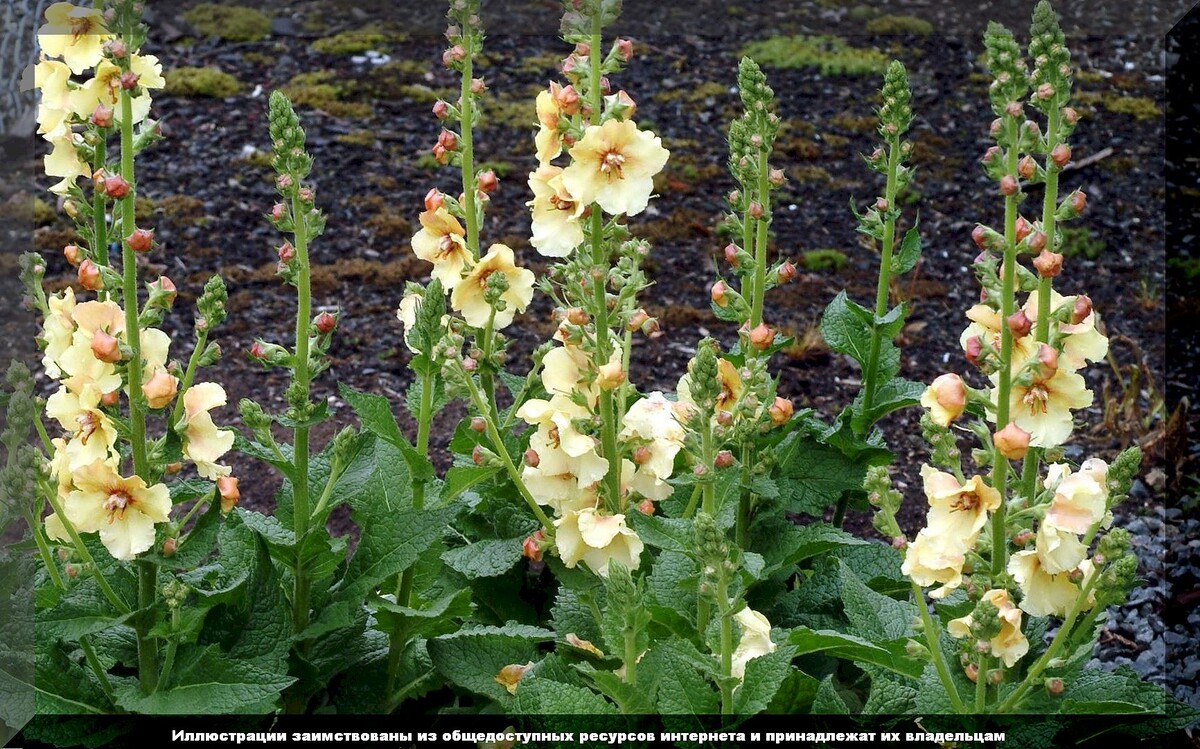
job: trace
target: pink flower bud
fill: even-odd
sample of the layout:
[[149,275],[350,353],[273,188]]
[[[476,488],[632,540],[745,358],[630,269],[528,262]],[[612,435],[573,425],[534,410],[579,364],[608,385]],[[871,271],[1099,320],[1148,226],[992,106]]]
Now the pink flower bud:
[[83,256],[83,252],[79,246],[73,244],[69,244],[64,247],[63,254],[68,263],[72,266],[77,266],[82,262]]
[[1072,107],[1064,107],[1061,111],[1061,115],[1064,122],[1069,125],[1075,125],[1078,120],[1078,113]]
[[1006,322],[1008,327],[1014,338],[1019,339],[1029,334],[1032,328],[1032,323],[1023,310],[1018,310],[1007,318]]
[[100,269],[91,259],[85,259],[80,264],[77,273],[77,281],[83,288],[92,291],[98,291],[104,287],[102,276]]
[[481,433],[485,431],[487,427],[486,421],[483,417],[477,416],[472,418],[470,424],[470,428],[477,433]]
[[287,174],[280,174],[276,180],[276,187],[281,191],[289,189],[294,183],[294,182],[291,176]]
[[92,124],[102,128],[107,128],[113,125],[114,114],[112,109],[100,103],[96,108],[92,114],[90,120]]
[[537,468],[540,463],[540,457],[534,448],[530,448],[525,451],[523,458],[525,465],[532,468]]
[[600,78],[600,87],[602,95],[607,95],[611,93],[611,85],[609,79],[605,76]]
[[985,152],[980,162],[984,164],[989,164],[996,161],[1002,157],[1002,152],[999,146],[990,146]]
[[477,187],[479,191],[488,194],[495,192],[498,187],[498,180],[494,171],[489,169],[480,173],[477,177]]
[[1042,343],[1039,347],[1038,353],[1039,373],[1042,379],[1048,379],[1054,375],[1058,368],[1059,351],[1048,344]]
[[981,225],[977,225],[972,231],[971,236],[973,240],[979,249],[983,250],[987,250],[987,231],[985,227]]
[[132,251],[136,252],[147,252],[152,248],[153,242],[153,230],[137,229],[125,240]]
[[693,467],[692,471],[695,477],[702,477],[708,474],[709,470],[705,465],[697,463]]
[[295,255],[295,250],[293,246],[290,242],[286,242],[277,249],[278,260],[282,263],[287,263],[294,259]]
[[887,212],[889,209],[889,203],[885,198],[879,197],[874,205],[875,210],[882,212]]
[[641,466],[649,462],[653,457],[653,452],[646,446],[639,446],[632,452],[632,459],[635,465]]
[[1037,171],[1037,165],[1035,160],[1031,156],[1027,155],[1018,162],[1018,173],[1021,178],[1025,180],[1033,179]]
[[131,71],[125,71],[120,77],[120,84],[122,89],[129,91],[137,88],[139,83],[139,76],[135,73]]
[[1044,681],[1047,692],[1052,696],[1059,696],[1063,693],[1065,686],[1063,679],[1056,677],[1048,678]]
[[163,542],[162,549],[162,555],[166,557],[172,556],[175,552],[177,547],[177,540],[174,538],[168,538]]
[[723,280],[719,280],[711,286],[710,296],[713,303],[722,308],[727,307],[729,303],[727,297],[727,286]]
[[570,76],[578,65],[576,56],[573,54],[566,57],[561,64],[561,70],[564,75]]
[[749,205],[748,212],[748,216],[752,219],[757,220],[762,218],[764,214],[764,210],[762,206],[759,202],[755,201]]
[[631,41],[627,39],[619,39],[616,43],[616,49],[618,54],[625,62],[629,62],[632,58],[633,54],[633,45]]
[[286,206],[282,203],[277,203],[272,206],[271,215],[272,220],[277,222],[283,220],[286,214]]
[[720,450],[715,457],[715,468],[722,469],[732,466],[734,462],[734,458],[730,450]]
[[1019,184],[1016,178],[1011,175],[1004,175],[1000,181],[1000,190],[1001,194],[1007,197],[1013,196],[1017,194],[1019,190]]
[[338,318],[334,315],[326,311],[317,315],[313,323],[314,328],[322,335],[327,335],[333,332],[338,323]]
[[791,418],[794,412],[794,408],[791,400],[778,396],[776,396],[768,412],[772,422],[777,426],[781,426],[787,423]]
[[114,39],[107,42],[104,46],[104,50],[107,54],[115,59],[123,59],[128,53],[128,49],[126,43],[120,39]]
[[474,372],[477,368],[478,364],[476,359],[469,357],[465,357],[462,362],[463,369],[469,373]]
[[1024,112],[1023,107],[1020,102],[1014,101],[1007,102],[1005,109],[1005,114],[1010,117],[1015,118],[1019,118],[1023,116]]
[[598,374],[597,383],[602,390],[613,390],[625,382],[626,376],[623,368],[621,362],[610,362],[599,367]]
[[1066,166],[1069,162],[1071,158],[1071,149],[1066,143],[1060,143],[1051,151],[1051,157],[1055,164],[1061,168]]
[[636,331],[642,329],[646,322],[651,319],[644,309],[639,309],[631,315],[626,327],[630,331]]
[[741,194],[739,190],[734,190],[729,193],[727,197],[727,201],[731,204],[736,204],[741,200]]
[[749,339],[751,346],[758,350],[765,350],[771,346],[774,341],[774,332],[765,323],[761,323],[749,332]]
[[781,265],[779,267],[777,273],[778,283],[785,284],[793,280],[797,274],[797,268],[790,261],[786,261]]
[[736,267],[738,266],[738,256],[739,248],[734,244],[730,243],[724,247],[724,256],[726,260],[731,266]]
[[586,57],[590,55],[590,43],[581,41],[576,44],[574,54],[582,57]]
[[[929,387],[929,392],[933,395],[935,404],[945,413],[934,418],[943,426],[947,426],[961,415],[965,409],[967,395],[964,382],[959,375],[952,373],[946,373],[935,378]],[[926,405],[927,401],[922,398],[922,405]]]
[[446,50],[443,54],[442,60],[444,66],[451,67],[453,63],[465,59],[466,55],[465,49],[460,45],[456,44]]
[[475,445],[472,451],[472,461],[477,466],[484,466],[486,462],[486,457],[481,446]]
[[1061,271],[1063,260],[1063,255],[1044,249],[1039,254],[1032,262],[1040,277],[1056,277]]
[[120,395],[119,391],[112,391],[104,394],[101,398],[102,405],[110,408],[118,404]]
[[439,99],[432,107],[432,114],[439,120],[445,120],[449,114],[449,106],[447,102]]
[[1035,539],[1035,534],[1033,531],[1026,529],[1014,534],[1012,540],[1013,544],[1019,547],[1023,547],[1026,546]]
[[165,275],[159,277],[158,286],[159,288],[166,297],[168,304],[173,303],[177,296],[177,288],[171,279]]
[[553,92],[553,97],[559,108],[565,115],[572,116],[579,112],[580,104],[580,98],[577,90],[573,86],[570,85],[560,88]]
[[143,384],[142,389],[144,395],[150,408],[157,409],[165,407],[174,399],[178,389],[178,380],[164,370],[160,369]]
[[1028,221],[1020,215],[1015,222],[1015,239],[1018,244],[1030,235],[1032,227]]
[[1045,248],[1047,241],[1047,237],[1042,231],[1035,231],[1030,236],[1027,245],[1030,251],[1039,253]]
[[448,130],[442,130],[436,143],[446,151],[454,151],[457,147],[457,136],[452,132]]
[[732,413],[726,410],[721,410],[717,412],[716,418],[717,422],[720,426],[727,427],[733,425],[733,417]]
[[303,187],[298,190],[297,195],[298,199],[307,204],[311,204],[314,200],[314,194],[312,189],[307,187]]
[[434,211],[444,205],[444,195],[436,188],[431,188],[425,196],[424,201],[425,211]]
[[130,185],[124,178],[119,175],[111,175],[103,178],[104,191],[107,197],[114,199],[121,199],[127,196],[130,191]]
[[1087,295],[1078,295],[1075,300],[1070,318],[1070,324],[1077,325],[1081,323],[1085,320],[1092,314],[1093,310],[1092,302]]
[[760,148],[763,144],[763,140],[762,136],[758,134],[753,134],[750,139],[750,144],[756,148]]
[[217,479],[217,487],[221,502],[221,508],[223,513],[229,513],[239,501],[240,495],[237,478],[230,476],[222,476]]
[[470,89],[471,93],[478,95],[482,94],[486,89],[486,84],[482,78],[472,78],[470,85]]
[[891,543],[892,547],[898,550],[904,549],[908,544],[908,542],[906,538],[902,536],[897,536],[892,539]]
[[1055,88],[1049,83],[1043,83],[1037,88],[1035,95],[1042,100],[1047,100],[1051,98],[1055,95]]
[[265,359],[266,355],[265,347],[263,345],[261,341],[254,341],[249,350],[249,356],[254,359],[261,360]]
[[96,359],[108,363],[115,363],[120,361],[122,357],[119,344],[116,338],[110,335],[104,330],[97,329],[93,335],[91,345],[91,350]]
[[1086,207],[1086,194],[1080,190],[1076,190],[1071,197],[1071,206],[1075,213],[1080,214],[1083,212]]
[[580,326],[585,325],[590,321],[590,317],[584,308],[574,307],[566,311],[565,319],[571,324]]
[[543,532],[539,530],[537,533],[524,539],[522,546],[522,556],[533,562],[541,562],[543,557],[543,552],[538,542],[537,536]]
[[983,351],[983,342],[981,336],[973,336],[966,341],[965,348],[965,355],[968,361],[972,364],[978,364]]
[[78,565],[74,564],[68,564],[64,566],[64,571],[68,578],[73,579],[77,578],[79,574],[79,569]]

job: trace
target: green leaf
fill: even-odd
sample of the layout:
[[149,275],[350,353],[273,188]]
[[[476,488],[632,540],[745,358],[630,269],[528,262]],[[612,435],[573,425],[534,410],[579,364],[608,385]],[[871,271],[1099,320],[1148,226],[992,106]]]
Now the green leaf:
[[[165,568],[178,570],[182,569],[191,570],[201,565],[213,552],[216,542],[222,514],[219,500],[212,500],[189,531],[178,544],[175,553],[168,557],[164,557],[157,550],[142,555],[140,559],[151,561]],[[209,493],[213,489],[209,484]]]
[[882,384],[877,390],[869,412],[863,412],[865,391],[860,391],[854,402],[852,409],[854,413],[852,424],[857,431],[861,433],[887,415],[895,411],[917,405],[926,388],[926,384],[897,377],[893,377]]
[[784,644],[771,653],[753,658],[747,662],[742,684],[735,694],[734,705],[734,712],[739,715],[754,715],[766,709],[793,669],[791,663],[795,653],[794,646]]
[[569,715],[573,716],[616,715],[620,712],[601,695],[583,687],[558,682],[540,678],[535,674],[529,674],[518,683],[515,697],[512,701],[511,711],[517,714],[534,715]]
[[560,639],[569,634],[574,634],[582,639],[597,643],[600,638],[600,629],[589,605],[581,598],[597,594],[592,592],[582,593],[560,584],[551,612],[551,623]]
[[870,543],[827,523],[821,522],[800,526],[778,515],[766,515],[754,525],[750,547],[762,553],[768,564],[765,574],[770,575],[777,571],[789,570],[802,561],[844,546],[864,545]]
[[917,709],[916,701],[917,689],[914,680],[898,677],[876,666],[863,665],[863,669],[870,675],[871,685],[867,700],[862,712],[869,715],[898,715],[909,714]]
[[822,681],[815,696],[811,710],[812,714],[839,715],[847,715],[851,712],[845,701],[834,685],[833,676],[829,675]]
[[523,538],[495,539],[481,541],[449,550],[441,555],[442,560],[454,570],[469,578],[485,578],[498,576],[508,571],[521,559]]
[[293,430],[303,428],[311,428],[329,419],[329,408],[327,402],[322,401],[310,405],[311,413],[303,419],[295,419],[288,416],[284,413],[274,415],[273,419],[280,425],[286,429]]
[[470,589],[463,589],[446,595],[422,608],[400,606],[388,600],[376,598],[371,604],[375,611],[378,630],[397,635],[400,640],[406,642],[419,638],[430,638],[450,632],[457,626],[455,620],[469,617],[473,608]]
[[782,504],[787,511],[819,517],[847,491],[860,491],[866,475],[866,465],[848,458],[841,451],[807,438],[796,436],[785,443],[779,453],[780,469],[778,482]]
[[[820,332],[831,350],[850,356],[865,370],[869,365],[872,330],[876,323],[873,313],[849,299],[847,293],[842,290],[824,310],[820,326]],[[885,317],[881,329],[881,343],[878,362],[878,375],[883,378],[889,377],[899,369],[899,349],[890,341],[896,332],[888,334],[898,323]]]
[[289,482],[294,481],[295,471],[291,461],[291,447],[287,445],[279,445],[282,457],[269,447],[248,439],[241,434],[235,432],[234,451],[267,463],[277,469]]
[[341,383],[339,390],[342,396],[358,416],[364,428],[373,433],[398,449],[408,465],[414,482],[428,482],[437,477],[428,456],[420,454],[401,432],[393,413],[390,401],[383,396],[357,391]]
[[434,665],[447,680],[460,687],[507,705],[513,700],[505,687],[495,680],[505,666],[515,664],[523,665],[534,660],[539,652],[538,643],[553,640],[555,636],[551,631],[531,626],[510,623],[501,627],[483,627],[465,628],[454,633],[443,635],[428,642],[429,653]]
[[870,589],[845,562],[841,560],[839,570],[844,609],[856,632],[870,640],[894,640],[912,635],[912,621],[916,614],[915,606],[908,602],[894,599]]
[[481,467],[473,466],[456,466],[449,469],[446,474],[445,482],[442,488],[442,496],[444,500],[448,501],[461,495],[477,485],[490,480],[500,472],[500,467]]
[[672,631],[682,637],[694,636],[695,628],[693,617],[697,609],[697,576],[699,571],[696,562],[681,552],[663,552],[657,558],[647,580],[647,590],[651,599],[647,606],[655,620],[665,625]]
[[790,631],[787,641],[796,648],[795,655],[800,656],[815,653],[821,653],[857,662],[877,665],[902,675],[917,678],[922,674],[924,664],[905,655],[904,642],[877,644],[856,636],[829,630],[813,630],[806,627],[796,627]]
[[1088,669],[1077,678],[1069,681],[1062,695],[1061,713],[1086,713],[1109,714],[1147,713],[1164,714],[1168,697],[1162,688],[1144,681],[1129,666],[1120,666],[1116,670]]
[[107,714],[112,712],[111,705],[90,674],[80,665],[68,658],[62,647],[57,646],[47,649],[40,649],[35,658],[34,671],[36,677],[31,687],[34,691],[36,710],[38,714]]
[[248,581],[244,606],[236,605],[221,606],[211,611],[205,623],[206,641],[219,643],[227,658],[250,663],[266,672],[283,678],[288,674],[287,659],[292,634],[288,604],[283,595],[278,575],[271,561],[265,541],[255,533],[253,540],[256,560]]
[[631,512],[626,515],[626,519],[645,544],[668,551],[685,553],[689,551],[693,545],[693,532],[691,520],[643,514],[639,512]]
[[689,725],[701,725],[695,716],[719,712],[719,694],[706,677],[696,666],[695,657],[699,655],[693,646],[676,638],[655,644],[639,664],[639,673],[651,675],[658,680],[658,710],[663,715],[689,716]]
[[643,683],[629,684],[614,672],[590,669],[585,672],[597,690],[617,704],[622,714],[651,714],[655,712],[655,705],[657,684],[653,683],[648,686]]
[[132,614],[122,615],[111,605],[93,578],[88,576],[66,592],[55,607],[48,611],[37,613],[37,636],[76,642],[82,636],[123,624]]
[[847,546],[835,550],[831,553],[852,570],[859,579],[867,584],[872,590],[889,595],[904,595],[911,590],[911,582],[901,572],[902,559],[899,551],[888,544],[873,541],[863,545]]
[[142,713],[182,715],[187,714],[240,714],[268,712],[281,691],[296,681],[293,677],[257,666],[254,662],[228,657],[213,645],[180,658],[174,671],[174,687],[148,695],[144,694],[136,679],[130,678],[115,680],[113,686],[119,704],[126,710]]
[[817,679],[799,670],[792,668],[777,691],[767,710],[771,714],[793,715],[810,712],[812,704],[820,684]]
[[905,234],[900,246],[899,251],[893,258],[892,273],[898,275],[906,273],[915,267],[920,257],[922,246],[922,242],[919,231],[919,215],[913,226]]

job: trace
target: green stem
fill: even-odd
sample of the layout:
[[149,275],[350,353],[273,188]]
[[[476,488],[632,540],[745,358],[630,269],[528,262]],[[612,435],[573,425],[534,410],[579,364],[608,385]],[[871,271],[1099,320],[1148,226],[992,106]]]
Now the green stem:
[[754,500],[751,490],[751,471],[754,459],[754,444],[749,440],[743,443],[740,459],[741,463],[741,487],[739,509],[736,520],[735,531],[735,540],[739,548],[745,549],[748,539],[748,529],[753,509]]
[[[875,315],[877,319],[886,315],[891,285],[893,257],[896,231],[896,220],[894,216],[885,222],[875,306]],[[878,369],[882,345],[882,331],[877,325],[873,325],[867,367],[864,373],[864,414],[869,414],[873,405],[879,383]],[[897,175],[900,150],[898,137],[889,140],[889,149],[887,179],[884,197],[890,214],[894,210],[897,190]]]
[[983,714],[986,705],[987,675],[990,659],[986,654],[980,657],[979,670],[976,675],[975,692],[975,701],[974,710],[975,714]]
[[[214,491],[198,499],[176,526],[177,530],[181,531],[200,509],[212,501],[219,495],[215,489]],[[181,540],[177,545],[177,549],[182,542]]]
[[[715,459],[713,453],[713,441],[711,419],[702,419],[701,432],[701,456],[702,464],[708,472],[715,470]],[[715,515],[715,488],[710,476],[706,474],[702,479],[702,509],[706,514]]]
[[477,260],[480,256],[480,230],[477,213],[475,175],[473,146],[474,95],[471,91],[471,83],[473,76],[473,56],[470,50],[471,45],[466,45],[467,51],[464,59],[461,83],[461,121],[460,146],[462,186],[467,234],[468,248]]
[[[1005,197],[1005,241],[1001,301],[1001,349],[996,411],[996,431],[1002,430],[1009,423],[1010,398],[1012,382],[1012,359],[1013,337],[1006,320],[1014,313],[1017,254],[1016,241],[1016,225],[1018,202],[1017,195]],[[999,492],[1001,500],[992,518],[992,576],[998,576],[1005,570],[1007,559],[1006,517],[1008,475],[1010,467],[1008,459],[996,449],[994,456],[993,487]],[[1017,172],[1018,151],[1015,145],[1007,150],[1007,174],[1015,176]],[[1015,124],[1010,123],[1010,138],[1013,143],[1017,141]]]
[[940,680],[956,713],[962,714],[966,712],[965,707],[957,690],[946,662],[943,656],[938,640],[938,634],[924,597],[924,591],[914,582],[912,588],[922,622],[928,648]]
[[[156,692],[164,689],[168,683],[170,674],[173,669],[179,642],[178,639],[172,639],[168,646],[162,669],[155,687]],[[172,630],[177,631],[180,625],[180,613],[178,608],[174,608],[171,613],[172,621]]]
[[732,655],[734,648],[733,644],[732,615],[729,604],[727,586],[723,575],[717,584],[717,597],[718,603],[721,607],[721,626],[720,641],[721,711],[723,715],[729,715],[733,713]]
[[766,282],[767,251],[770,208],[770,191],[768,177],[768,153],[765,147],[759,152],[758,169],[757,200],[762,210],[762,217],[756,221],[756,235],[754,251],[755,263],[755,278],[752,290],[752,306],[750,328],[753,329],[763,322],[763,318]]
[[102,667],[91,641],[91,637],[86,635],[79,638],[79,643],[89,667],[96,678],[100,687],[110,702],[116,703],[115,695],[107,674]]
[[1043,654],[1030,669],[1025,678],[1011,694],[996,708],[995,712],[1000,713],[1007,712],[1015,708],[1061,649],[1064,643],[1070,640],[1075,621],[1086,602],[1099,576],[1098,571],[1080,592],[1073,606],[1064,620],[1051,643]]
[[623,681],[627,684],[631,685],[635,684],[637,660],[639,653],[637,652],[636,631],[630,628],[626,628],[624,632],[624,657],[623,662],[625,669]]
[[697,482],[694,487],[691,495],[682,515],[683,519],[690,519],[693,515],[699,503],[702,492],[703,484]]
[[[109,267],[106,207],[105,195],[102,189],[96,188],[93,192],[93,203],[94,251],[97,264],[103,267]],[[106,167],[106,137],[102,134],[99,138],[95,150],[94,169],[98,171]],[[101,292],[107,296],[106,290]]]
[[178,390],[176,405],[172,413],[171,424],[172,429],[182,417],[184,409],[184,396],[193,383],[195,374],[199,364],[200,359],[206,348],[208,332],[203,330],[197,337],[195,346],[189,359],[183,380]]
[[65,589],[65,585],[44,534],[42,523],[30,513],[26,513],[26,517],[43,563],[55,587],[61,590]]
[[[309,355],[311,304],[310,267],[308,252],[308,232],[307,209],[296,194],[292,198],[292,211],[296,224],[294,233],[295,265],[297,272],[296,283],[298,294],[298,304],[295,327],[294,381],[300,385],[304,403],[308,402],[310,384]],[[293,465],[295,470],[293,485],[293,528],[298,544],[302,542],[309,530],[310,513],[309,480],[309,427],[297,427],[294,431]],[[303,564],[298,564],[294,579],[293,602],[293,631],[298,634],[308,626],[309,618],[310,579]]]
[[[149,481],[149,464],[146,449],[145,407],[141,381],[143,361],[141,356],[136,256],[127,239],[134,231],[136,224],[135,206],[132,98],[128,90],[122,89],[120,96],[122,119],[120,130],[121,140],[121,175],[130,186],[129,194],[122,200],[122,230],[126,238],[122,242],[123,300],[125,315],[126,339],[132,353],[127,366],[128,396],[130,411],[130,443],[135,474],[145,481]],[[145,692],[151,691],[157,683],[158,648],[149,634],[147,623],[136,625],[140,685]],[[157,565],[139,560],[136,564],[138,575],[138,610],[150,609],[156,603],[157,587]]]

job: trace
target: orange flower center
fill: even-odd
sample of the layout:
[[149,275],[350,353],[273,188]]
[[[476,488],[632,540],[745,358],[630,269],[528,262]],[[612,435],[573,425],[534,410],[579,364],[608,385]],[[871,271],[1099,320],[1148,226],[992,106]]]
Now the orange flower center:
[[615,178],[619,179],[623,178],[623,165],[625,162],[625,156],[618,150],[614,149],[610,149],[603,154],[600,161],[600,172],[610,179]]
[[113,490],[109,495],[103,506],[108,513],[110,524],[115,520],[119,521],[123,520],[127,508],[136,502],[128,492],[121,490]]
[[974,512],[980,507],[980,500],[976,493],[968,491],[962,491],[950,502],[951,511]]
[[76,421],[79,426],[77,434],[82,444],[86,445],[88,440],[95,432],[99,427],[99,422],[93,412],[87,411],[76,417]]
[[1043,414],[1047,412],[1048,406],[1049,392],[1044,384],[1035,384],[1029,387],[1022,399],[1023,403],[1029,408],[1031,414],[1039,412]]

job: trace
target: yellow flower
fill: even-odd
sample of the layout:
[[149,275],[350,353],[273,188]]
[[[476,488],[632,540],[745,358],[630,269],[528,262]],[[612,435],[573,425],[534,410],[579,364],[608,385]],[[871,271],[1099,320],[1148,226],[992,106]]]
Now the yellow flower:
[[211,480],[230,475],[232,469],[216,462],[233,446],[234,435],[233,431],[217,429],[209,411],[226,403],[226,394],[222,387],[215,383],[199,383],[191,386],[184,395],[184,415],[178,427],[183,432],[183,454],[195,464],[200,475]]
[[77,139],[81,141],[81,137],[66,130],[62,136],[51,141],[53,147],[51,152],[44,157],[44,171],[48,176],[61,178],[59,182],[48,189],[53,193],[59,195],[66,195],[80,177],[88,176],[92,173],[89,167],[80,157],[76,148]]
[[569,471],[553,475],[540,465],[536,467],[525,466],[522,473],[522,480],[533,498],[540,504],[550,507],[557,518],[574,511],[596,506],[598,497],[591,485],[583,485],[575,474]]
[[529,671],[534,665],[531,661],[524,664],[511,664],[504,666],[494,678],[496,682],[505,687],[506,691],[511,695],[515,695],[520,681],[527,671]]
[[563,184],[562,168],[544,165],[529,175],[528,184],[535,197],[525,205],[532,207],[532,232],[531,243],[540,254],[551,257],[566,257],[583,242],[584,236],[580,218],[586,206],[574,200]]
[[[1010,416],[1015,424],[1031,435],[1030,445],[1034,447],[1050,448],[1063,444],[1069,437],[1073,428],[1072,410],[1088,407],[1093,403],[1093,394],[1087,387],[1082,376],[1064,367],[1058,367],[1049,378],[1036,377],[1030,384],[1012,383],[1010,395]],[[996,373],[990,377],[994,385],[998,385],[1000,375]],[[998,396],[998,387],[992,390],[993,404]]]
[[69,116],[73,113],[73,90],[70,85],[71,71],[66,64],[58,61],[42,59],[34,68],[34,86],[42,92],[37,115],[38,133],[51,142],[61,139],[70,132]]
[[78,487],[68,495],[64,502],[64,513],[80,533],[100,532],[101,541],[114,557],[121,560],[129,560],[153,547],[155,539],[155,524],[168,521],[172,504],[168,488],[161,483],[149,488],[139,476],[123,478],[117,474],[113,466],[104,462],[95,462],[76,472],[74,484]]
[[56,513],[51,513],[44,519],[44,530],[48,538],[57,542],[66,544],[71,542],[70,536],[61,520]]
[[[1106,355],[1108,350],[1108,339],[1096,329],[1097,315],[1089,307],[1085,316],[1077,324],[1062,323],[1057,326],[1064,336],[1061,365],[1073,370],[1080,370],[1089,362],[1101,361]],[[1053,312],[1065,306],[1074,311],[1078,296],[1065,297],[1052,289],[1050,308]],[[1032,321],[1036,322],[1038,305],[1036,295],[1031,294],[1024,307],[1025,314]]]
[[89,301],[78,304],[73,308],[72,317],[75,326],[71,344],[60,356],[58,362],[62,373],[67,375],[63,382],[72,392],[81,393],[88,386],[94,387],[101,394],[117,391],[122,385],[121,376],[117,373],[115,364],[100,360],[93,350],[93,341],[96,333],[100,331],[114,338],[122,338],[125,330],[124,310],[114,302]]
[[639,566],[643,543],[634,531],[626,527],[624,515],[600,515],[593,507],[567,513],[555,523],[556,531],[555,540],[561,559],[566,567],[573,568],[581,561],[602,577],[607,576],[609,560],[615,559],[631,571]]
[[539,130],[535,138],[536,153],[539,163],[545,164],[557,157],[562,152],[562,140],[558,129],[561,110],[551,91],[541,91],[536,98],[536,109],[539,122]]
[[975,539],[987,520],[988,513],[999,507],[1001,500],[999,492],[984,483],[982,477],[975,475],[963,485],[952,475],[935,469],[928,465],[923,465],[921,471],[926,496],[930,506],[927,521],[927,530],[936,537],[946,539],[948,543],[966,549],[974,545]]
[[1069,473],[1058,482],[1053,499],[1043,521],[1047,525],[1069,533],[1084,534],[1103,519],[1107,510],[1108,493],[1107,488],[1107,464],[1097,458],[1085,462],[1079,473]]
[[539,503],[552,506],[558,514],[581,505],[585,500],[590,501],[595,498],[585,490],[605,477],[609,466],[608,460],[598,455],[594,438],[579,431],[576,426],[577,421],[590,419],[590,412],[564,395],[555,395],[550,401],[532,399],[522,405],[516,415],[537,428],[530,440],[530,447],[538,456],[537,466],[526,466],[527,487]]
[[1038,550],[1026,550],[1013,554],[1006,569],[1021,589],[1022,597],[1020,608],[1033,616],[1065,616],[1073,604],[1078,594],[1078,587],[1071,582],[1069,572],[1053,574],[1046,569]]
[[470,262],[471,254],[466,245],[465,238],[465,230],[455,217],[451,215],[445,207],[440,206],[436,209],[422,212],[419,217],[422,228],[413,237],[411,242],[415,254],[420,258],[434,264],[432,276],[440,280],[444,289],[450,292],[459,282],[464,270]]
[[103,59],[103,44],[111,35],[104,23],[102,11],[95,8],[79,7],[66,2],[52,4],[45,12],[46,24],[39,29],[38,41],[43,53],[51,57],[61,57],[74,73],[78,75],[95,66]]
[[484,298],[488,280],[493,274],[500,273],[506,278],[508,288],[499,297],[505,304],[504,310],[496,310],[493,322],[494,329],[499,330],[510,324],[517,312],[523,312],[533,298],[534,274],[529,270],[515,266],[513,250],[502,244],[493,244],[487,253],[454,288],[451,297],[451,305],[457,311],[461,312],[467,323],[477,328],[486,327],[493,308]]
[[915,540],[906,547],[904,560],[901,571],[921,587],[925,588],[940,584],[941,587],[930,592],[930,597],[937,599],[943,597],[962,585],[962,568],[965,562],[966,549],[955,539],[935,536],[926,528],[920,531]]
[[754,658],[769,654],[778,648],[771,638],[771,625],[764,615],[745,606],[733,616],[741,630],[741,637],[732,656],[731,676],[739,680],[744,679],[747,663]]
[[1036,537],[1035,548],[1042,568],[1050,575],[1075,570],[1086,556],[1087,548],[1075,534],[1061,530],[1044,521],[1039,527]]
[[964,412],[966,401],[966,390],[963,381],[957,374],[949,373],[937,377],[928,387],[923,394],[920,403],[924,408],[929,409],[931,418],[935,423],[943,427],[947,427]]
[[[997,608],[1001,627],[1000,632],[990,640],[991,655],[1002,659],[1006,666],[1011,668],[1029,651],[1029,643],[1021,629],[1022,612],[1013,605],[1006,590],[1000,589],[993,589],[984,593],[983,600],[991,603]],[[971,614],[961,618],[952,620],[947,625],[947,631],[952,637],[961,638],[969,636],[973,621]]]
[[85,386],[80,393],[73,392],[64,386],[48,398],[46,404],[46,413],[49,418],[55,419],[70,436],[63,449],[66,457],[69,472],[73,472],[96,461],[105,462],[117,460],[114,448],[117,438],[116,427],[100,408],[101,393],[93,386]]
[[56,379],[62,377],[61,359],[71,345],[75,326],[73,315],[76,304],[75,296],[72,287],[67,287],[61,294],[51,295],[48,299],[49,312],[43,324],[42,338],[46,345],[42,361],[43,367],[49,377]]
[[47,463],[48,474],[57,484],[59,498],[64,498],[72,487],[72,471],[70,463],[70,456],[67,450],[68,441],[62,438],[53,438],[51,442],[54,449],[52,457]]
[[[716,401],[716,415],[723,411],[732,411],[741,395],[744,388],[741,376],[736,366],[731,362],[723,358],[718,360],[718,380],[720,388]],[[691,394],[690,374],[685,374],[680,378],[676,389],[681,411],[687,412],[696,407]]]
[[631,405],[625,416],[619,438],[632,448],[633,461],[628,463],[632,475],[625,479],[633,490],[652,500],[664,499],[673,493],[673,487],[666,482],[673,475],[675,458],[684,445],[686,431],[677,419],[672,403],[660,392],[654,392]]
[[[1005,324],[1000,314],[996,309],[984,304],[976,304],[967,311],[966,316],[972,321],[960,336],[960,343],[964,349],[971,338],[980,337],[984,343],[990,345],[996,352],[1000,352],[1002,347],[1002,329]],[[1037,354],[1037,343],[1034,336],[1027,335],[1018,339],[1014,338],[1012,352],[1012,371],[1020,369],[1028,359]]]
[[[86,120],[101,103],[113,111],[114,122],[122,122],[123,115],[120,101],[122,69],[106,60],[97,67],[94,77],[77,90],[74,97],[74,112]],[[131,111],[133,124],[141,123],[148,117],[152,101],[150,90],[165,87],[165,80],[162,75],[162,67],[155,55],[134,55],[130,58],[130,70],[139,77],[138,82],[143,90],[141,94],[133,98]]]
[[581,204],[598,203],[603,210],[610,214],[636,215],[645,209],[653,189],[653,178],[664,166],[670,153],[661,146],[661,140],[651,132],[640,131],[632,121],[609,120],[602,125],[588,127],[583,136],[569,151],[574,162],[563,171],[562,178],[567,191]]

